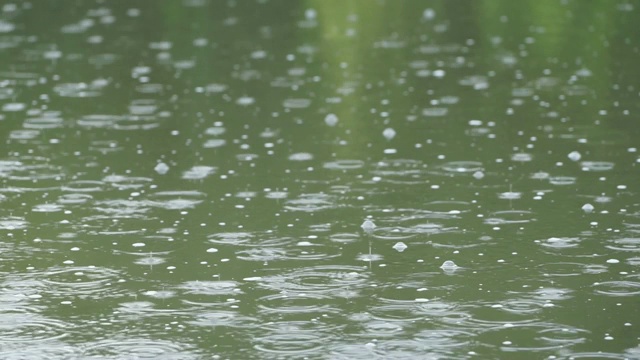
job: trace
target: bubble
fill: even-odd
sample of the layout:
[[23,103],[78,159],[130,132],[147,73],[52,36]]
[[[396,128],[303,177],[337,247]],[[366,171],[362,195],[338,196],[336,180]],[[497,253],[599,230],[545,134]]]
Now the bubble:
[[162,175],[166,174],[169,170],[169,166],[166,164],[162,162],[159,162],[154,168],[154,169],[158,174]]
[[388,140],[389,140],[393,139],[396,135],[396,131],[392,128],[386,128],[383,132],[383,136]]
[[331,113],[326,115],[324,120],[327,125],[332,127],[336,125],[338,122],[338,117],[334,114]]
[[580,208],[586,213],[590,213],[594,210],[594,206],[588,203],[586,204],[585,204]]
[[568,154],[568,158],[573,161],[579,161],[581,159],[581,155],[580,153],[576,151],[573,151]]
[[399,252],[402,252],[407,249],[408,246],[404,243],[402,242],[398,242],[393,246],[393,250],[394,249]]
[[373,231],[376,227],[375,223],[372,221],[368,219],[362,223],[361,228],[366,231]]
[[446,261],[444,261],[440,268],[446,271],[447,270],[454,270],[459,268],[460,267],[453,262],[454,261],[448,260]]

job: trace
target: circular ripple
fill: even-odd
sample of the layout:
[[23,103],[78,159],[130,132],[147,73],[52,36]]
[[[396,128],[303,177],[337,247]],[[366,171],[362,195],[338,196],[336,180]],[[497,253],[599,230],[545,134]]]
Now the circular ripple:
[[116,338],[99,341],[85,345],[83,353],[83,357],[94,357],[118,359],[166,359],[170,358],[181,359],[194,359],[198,357],[186,351],[185,346],[179,343],[168,341],[144,339],[145,338]]
[[364,162],[360,160],[350,160],[344,159],[346,160],[338,160],[324,163],[323,167],[327,169],[336,170],[348,170],[359,169],[364,166]]
[[100,298],[117,297],[121,296],[121,291],[116,291],[114,285],[119,278],[119,273],[114,270],[102,267],[88,266],[82,267],[74,267],[56,268],[47,272],[42,275],[42,281],[49,285],[49,292],[58,296],[74,296],[82,298]]
[[484,169],[481,162],[471,161],[456,161],[452,162],[449,162],[441,165],[441,168],[446,171],[452,173],[473,173],[477,171],[481,171]]
[[287,200],[285,204],[285,208],[292,211],[315,212],[330,209],[336,207],[335,201],[334,197],[327,194],[319,193],[314,193],[310,194],[303,194],[295,199]]
[[635,252],[640,251],[640,238],[623,238],[619,239],[612,240],[613,245],[607,245],[606,247],[610,249],[615,250],[631,252]]
[[4,347],[1,344],[5,343],[22,342],[33,342],[57,339],[67,336],[67,330],[71,328],[71,325],[62,321],[46,318],[39,314],[31,313],[17,309],[10,310],[6,309],[0,310],[0,347]]
[[363,272],[363,268],[354,266],[336,266],[328,265],[324,266],[316,266],[297,269],[288,273],[264,277],[258,285],[279,291],[291,291],[307,293],[317,293],[330,295],[334,295],[345,289],[350,287],[359,288],[366,286],[368,278],[367,274]]
[[581,167],[583,171],[592,171],[597,172],[604,171],[608,171],[613,169],[615,164],[611,162],[597,161],[585,161],[581,162]]
[[297,313],[301,314],[326,313],[337,313],[341,310],[332,307],[326,303],[334,302],[333,298],[324,294],[318,293],[296,293],[280,293],[261,297],[258,301],[258,307],[262,312],[269,313],[279,313],[284,314]]
[[163,192],[158,192],[150,195],[149,197],[151,201],[150,204],[152,206],[169,210],[180,210],[193,208],[204,201],[206,194],[198,191],[165,191]]
[[73,181],[66,184],[61,187],[62,190],[65,191],[77,193],[94,192],[98,192],[104,190],[105,183],[101,181],[81,180],[76,180],[78,181]]
[[563,237],[559,238],[557,237],[552,237],[545,240],[540,241],[541,245],[549,248],[558,249],[570,248],[577,247],[579,244],[580,238]]
[[254,337],[255,349],[274,355],[276,354],[283,355],[319,354],[321,348],[331,341],[332,336],[337,330],[336,328],[320,324],[316,322],[303,321],[288,321],[284,322],[271,322],[260,328],[267,331],[266,335]]
[[250,233],[244,232],[224,232],[222,233],[218,233],[212,234],[207,236],[207,240],[212,243],[234,245],[246,244],[250,242],[254,239],[254,235]]
[[625,296],[633,296],[640,295],[640,282],[628,281],[605,281],[607,282],[596,283],[596,293],[612,296],[620,297]]
[[505,211],[499,211],[492,214],[484,220],[484,223],[488,225],[499,225],[518,224],[527,223],[537,220],[533,218],[533,213],[529,211],[523,210],[509,210]]

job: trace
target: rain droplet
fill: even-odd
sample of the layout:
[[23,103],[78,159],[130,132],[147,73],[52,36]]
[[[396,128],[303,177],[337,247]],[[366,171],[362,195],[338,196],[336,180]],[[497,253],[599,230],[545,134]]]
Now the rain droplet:
[[396,134],[396,131],[392,128],[386,128],[383,132],[383,136],[388,140],[390,140],[394,138]]
[[329,113],[331,114],[327,114],[324,120],[326,124],[333,127],[334,126],[338,123],[338,118],[335,114]]
[[447,260],[440,266],[441,269],[446,270],[454,270],[458,268],[459,268],[453,261]]
[[393,247],[396,251],[401,252],[403,252],[406,248],[407,250],[407,245],[405,243],[401,242],[397,242]]
[[169,170],[169,166],[166,164],[162,162],[161,162],[157,164],[154,169],[158,174],[162,175],[166,174]]
[[576,151],[573,151],[568,154],[568,158],[573,161],[579,161],[581,159],[581,155],[580,153]]
[[376,225],[371,220],[367,219],[362,223],[361,228],[366,231],[373,231],[376,227]]
[[481,171],[477,171],[475,172],[474,172],[472,176],[476,179],[479,180],[483,178],[485,176],[483,172]]
[[587,213],[591,213],[594,209],[594,206],[588,203],[586,204],[584,204],[581,209],[585,212]]

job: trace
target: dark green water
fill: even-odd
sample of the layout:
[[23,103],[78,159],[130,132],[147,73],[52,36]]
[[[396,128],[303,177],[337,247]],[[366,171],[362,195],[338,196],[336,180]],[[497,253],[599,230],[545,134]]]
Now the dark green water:
[[[640,358],[640,171],[640,66],[640,3],[633,1],[225,1],[188,0],[180,1],[40,1],[3,3],[0,18],[0,359],[588,359]],[[376,229],[360,228],[367,218]]]

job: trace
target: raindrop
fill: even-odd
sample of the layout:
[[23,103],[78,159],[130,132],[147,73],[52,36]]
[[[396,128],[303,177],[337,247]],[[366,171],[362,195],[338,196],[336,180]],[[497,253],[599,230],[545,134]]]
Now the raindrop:
[[482,179],[485,176],[483,172],[481,171],[477,171],[473,173],[473,177],[478,180]]
[[361,228],[364,230],[368,232],[373,231],[376,227],[376,225],[371,220],[367,219],[362,223]]
[[581,155],[580,153],[576,151],[573,151],[568,154],[568,158],[573,161],[579,161],[581,159]]
[[447,270],[454,270],[459,268],[459,266],[454,263],[454,262],[450,260],[446,260],[440,267],[440,268],[446,271]]
[[397,242],[393,247],[396,251],[401,252],[403,252],[407,247],[407,245],[405,243],[401,242]]
[[158,174],[162,175],[166,174],[169,170],[169,166],[166,164],[162,162],[161,162],[157,164],[154,169]]
[[383,136],[388,140],[390,140],[394,138],[396,134],[396,131],[392,128],[386,128],[383,132]]
[[594,206],[588,203],[584,205],[583,205],[581,209],[585,212],[587,213],[591,213],[594,209]]
[[333,127],[334,126],[338,123],[338,118],[335,114],[329,113],[331,114],[327,114],[324,120],[326,124]]

